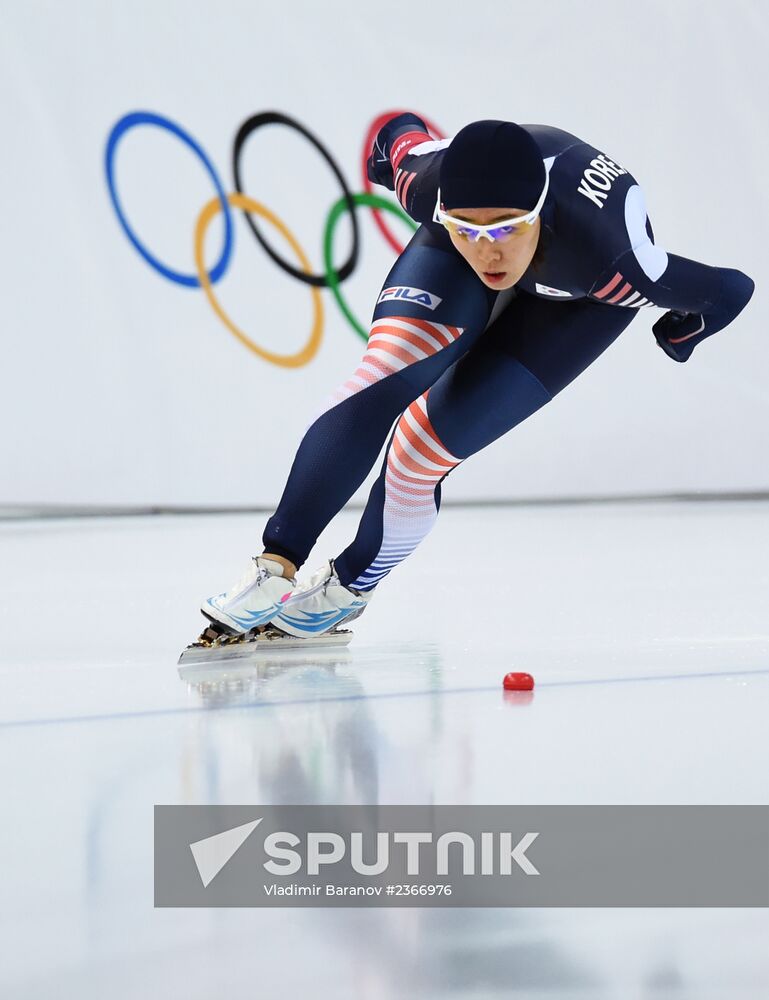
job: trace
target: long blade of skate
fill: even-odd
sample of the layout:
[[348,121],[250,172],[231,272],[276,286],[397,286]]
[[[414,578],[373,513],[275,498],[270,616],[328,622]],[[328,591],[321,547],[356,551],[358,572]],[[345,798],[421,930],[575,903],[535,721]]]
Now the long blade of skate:
[[258,659],[263,656],[273,656],[276,652],[309,651],[316,649],[334,647],[346,647],[353,637],[353,631],[342,629],[335,629],[315,637],[295,637],[268,631],[254,635],[250,634],[242,638],[229,638],[211,643],[193,643],[184,650],[179,658],[178,665],[208,664],[229,663],[251,659]]

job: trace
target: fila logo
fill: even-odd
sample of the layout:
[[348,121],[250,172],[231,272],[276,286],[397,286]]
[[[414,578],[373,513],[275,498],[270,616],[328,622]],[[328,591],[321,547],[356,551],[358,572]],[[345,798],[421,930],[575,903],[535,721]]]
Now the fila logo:
[[535,283],[536,290],[538,294],[560,297],[572,297],[572,293],[540,284],[539,283]]
[[427,291],[409,286],[395,286],[384,289],[381,293],[377,303],[378,304],[384,301],[393,300],[397,299],[422,305],[431,310],[435,310],[442,301],[441,298]]
[[597,158],[592,159],[583,174],[577,191],[586,197],[601,209],[615,180],[618,176],[628,173],[625,169],[612,161],[601,152]]

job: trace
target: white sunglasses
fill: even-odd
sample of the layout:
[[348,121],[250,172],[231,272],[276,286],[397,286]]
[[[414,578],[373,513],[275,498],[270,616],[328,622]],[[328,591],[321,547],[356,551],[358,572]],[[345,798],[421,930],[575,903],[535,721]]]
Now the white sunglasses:
[[483,236],[492,242],[506,239],[522,226],[532,226],[541,212],[549,187],[549,171],[546,178],[543,190],[534,209],[525,215],[503,220],[487,225],[481,225],[469,222],[452,216],[441,209],[441,198],[440,187],[438,189],[433,221],[441,224],[451,232],[460,237],[476,242]]

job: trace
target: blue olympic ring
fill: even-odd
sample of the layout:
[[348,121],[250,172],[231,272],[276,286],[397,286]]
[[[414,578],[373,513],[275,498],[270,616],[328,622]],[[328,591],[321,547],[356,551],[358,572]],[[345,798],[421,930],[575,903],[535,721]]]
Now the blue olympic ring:
[[230,207],[222,184],[212,163],[203,149],[191,136],[172,120],[150,112],[133,112],[120,119],[111,131],[106,148],[105,161],[107,180],[111,201],[125,234],[138,252],[154,269],[173,282],[190,288],[200,288],[200,281],[197,275],[172,270],[150,252],[140,241],[130,226],[124,213],[117,194],[114,176],[114,156],[118,141],[128,130],[138,125],[153,125],[169,131],[194,151],[202,162],[212,180],[221,203],[225,224],[224,243],[219,261],[211,271],[209,277],[213,285],[225,274],[232,254],[234,233]]

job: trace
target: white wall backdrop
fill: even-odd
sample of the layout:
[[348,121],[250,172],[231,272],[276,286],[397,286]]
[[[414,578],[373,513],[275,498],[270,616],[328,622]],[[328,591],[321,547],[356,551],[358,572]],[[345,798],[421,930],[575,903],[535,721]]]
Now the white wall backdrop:
[[[453,474],[445,499],[767,488],[769,317],[764,275],[769,215],[766,94],[769,9],[759,0],[620,0],[611,4],[508,2],[503,4],[310,2],[139,0],[114,5],[98,0],[0,0],[0,168],[3,208],[0,232],[2,351],[0,503],[271,504],[277,500],[304,426],[327,393],[354,369],[363,347],[325,289],[323,340],[315,357],[302,368],[277,367],[247,350],[222,324],[199,289],[182,287],[154,271],[133,248],[118,224],[105,182],[104,149],[112,126],[129,111],[146,110],[170,118],[201,143],[228,192],[233,190],[231,157],[234,134],[247,116],[272,109],[294,116],[326,143],[354,191],[361,191],[360,156],[367,125],[386,109],[413,108],[451,134],[473,119],[489,117],[557,125],[585,138],[625,165],[644,187],[657,240],[669,251],[749,273],[758,284],[753,300],[735,324],[701,345],[685,365],[674,364],[656,346],[650,328],[659,311],[640,316],[600,360],[551,404]],[[136,234],[167,266],[192,274],[194,222],[216,191],[200,160],[178,138],[157,128],[138,127],[123,136],[114,165],[120,197]],[[322,268],[322,232],[329,209],[341,191],[324,161],[304,139],[284,127],[270,126],[249,138],[242,158],[246,191],[277,214],[295,234],[316,270]],[[215,294],[230,316],[258,343],[277,352],[298,351],[310,335],[311,292],[275,266],[234,211],[234,252]],[[343,291],[365,325],[394,254],[362,208],[360,262]],[[220,254],[222,216],[211,224],[205,258],[210,268]],[[338,231],[336,263],[350,250],[350,227],[345,218]],[[281,236],[266,228],[277,250],[292,256]]]

